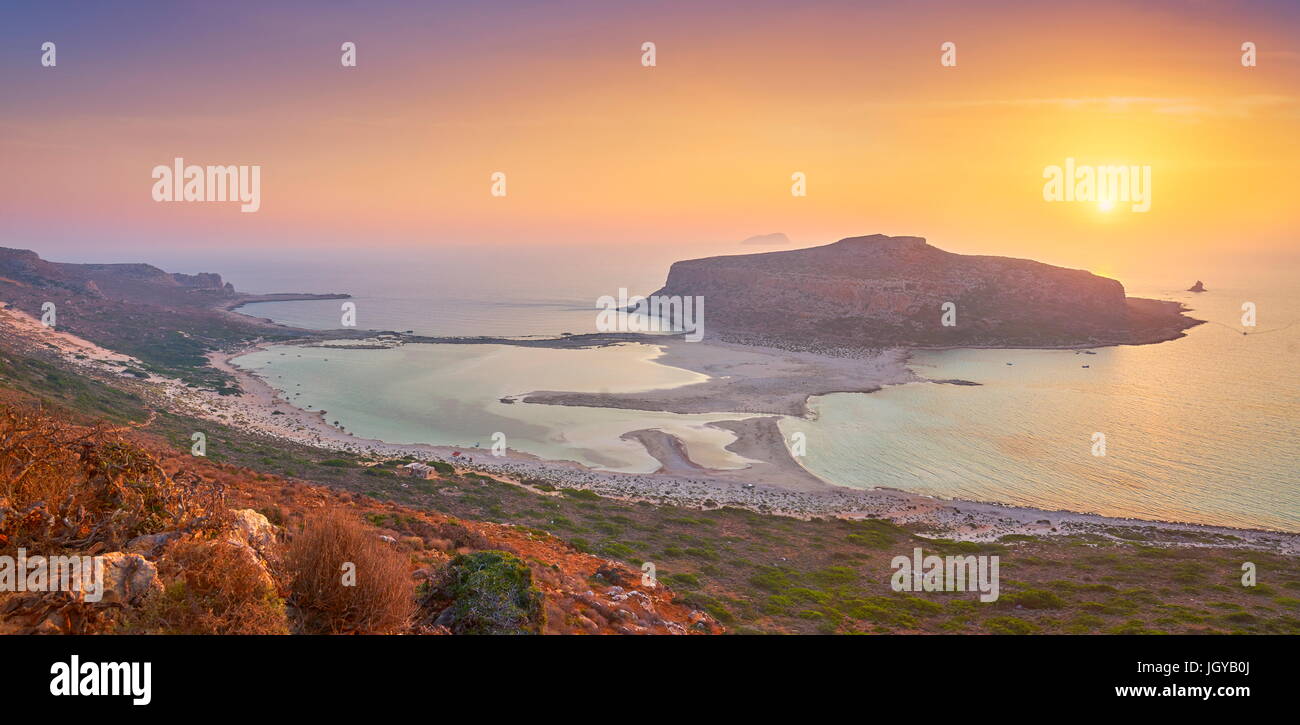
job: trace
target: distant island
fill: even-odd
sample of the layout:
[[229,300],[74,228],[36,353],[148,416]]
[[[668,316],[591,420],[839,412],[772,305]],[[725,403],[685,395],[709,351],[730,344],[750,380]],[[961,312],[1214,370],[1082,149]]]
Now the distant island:
[[663,287],[653,294],[704,297],[704,334],[714,340],[810,350],[879,348],[897,346],[932,347],[1072,347],[1151,343],[1183,337],[1182,330],[1202,322],[1185,316],[1181,303],[1126,297],[1122,283],[1087,272],[1023,259],[950,253],[930,245],[921,237],[875,235],[846,238],[834,243],[805,249],[715,257],[675,262]]
[[743,245],[770,246],[788,245],[792,241],[783,233],[772,233],[752,236],[745,239],[739,243]]

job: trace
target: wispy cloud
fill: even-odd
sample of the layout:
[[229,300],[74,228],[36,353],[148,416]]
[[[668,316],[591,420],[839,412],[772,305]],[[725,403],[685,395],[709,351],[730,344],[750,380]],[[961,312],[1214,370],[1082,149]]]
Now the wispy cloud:
[[1252,95],[1225,98],[1123,96],[1057,97],[1002,99],[976,99],[941,101],[896,101],[864,104],[870,108],[921,108],[958,110],[962,109],[1006,107],[1014,109],[1041,108],[1088,111],[1109,113],[1148,112],[1191,117],[1231,117],[1244,118],[1266,114],[1294,115],[1300,108],[1300,97],[1287,95]]

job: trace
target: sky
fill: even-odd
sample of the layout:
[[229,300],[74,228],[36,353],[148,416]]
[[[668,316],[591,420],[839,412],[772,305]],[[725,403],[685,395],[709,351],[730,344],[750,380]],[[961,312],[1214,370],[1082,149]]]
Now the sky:
[[[871,233],[917,235],[954,252],[1019,256],[1111,274],[1187,260],[1294,260],[1300,236],[1296,175],[1300,163],[1300,2],[1141,2],[526,2],[96,3],[2,1],[0,15],[0,246],[24,247],[64,261],[105,261],[243,252],[306,256],[358,249],[392,253],[465,245],[486,248],[660,245],[714,251],[753,235],[783,232],[800,246]],[[156,203],[150,170],[179,156],[188,163],[261,165],[261,208],[250,214],[229,203]],[[1078,164],[1151,166],[1150,211],[1043,200],[1044,170],[1069,158]],[[357,67],[342,67],[340,45],[357,45]],[[491,195],[493,172],[506,173],[507,196]],[[56,43],[56,67],[41,66],[44,42]],[[1257,47],[1256,66],[1242,66],[1242,43]],[[790,194],[795,172],[806,176],[806,197]],[[956,66],[941,64],[942,43],[956,46]],[[645,41],[656,46],[655,66],[642,65]]]

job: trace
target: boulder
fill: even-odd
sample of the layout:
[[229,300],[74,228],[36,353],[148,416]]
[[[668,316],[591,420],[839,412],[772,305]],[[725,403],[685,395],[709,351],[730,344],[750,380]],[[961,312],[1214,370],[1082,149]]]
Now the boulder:
[[[144,597],[151,592],[163,589],[158,576],[157,567],[140,554],[123,552],[111,552],[97,557],[97,567],[102,570],[102,596],[98,604],[114,604],[128,606],[139,604]],[[91,581],[82,581],[81,594],[94,594],[97,587],[93,577],[88,577]]]
[[248,545],[264,557],[274,545],[276,541],[276,527],[263,515],[251,509],[244,509],[232,511],[232,541]]

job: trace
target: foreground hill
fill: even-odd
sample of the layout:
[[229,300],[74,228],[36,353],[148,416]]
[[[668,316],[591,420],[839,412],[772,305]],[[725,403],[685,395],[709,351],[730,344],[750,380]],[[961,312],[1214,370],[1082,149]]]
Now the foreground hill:
[[[721,632],[711,616],[677,599],[663,583],[646,584],[639,570],[583,552],[545,532],[516,526],[472,521],[272,476],[182,453],[128,427],[88,427],[27,406],[0,402],[0,554],[101,556],[106,564],[104,600],[91,603],[75,593],[0,590],[0,633],[115,633],[232,634],[346,633],[479,634],[677,634]],[[350,563],[356,579],[347,585],[339,574]]]
[[[672,264],[665,286],[654,294],[704,297],[704,334],[714,338],[800,349],[902,346],[955,346],[1046,347],[1146,343],[1175,338],[1199,321],[1183,316],[1179,303],[1125,297],[1124,287],[1116,280],[1024,259],[954,254],[934,247],[921,238],[874,235],[848,238],[827,245],[806,249],[686,260]],[[955,325],[943,325],[944,303],[954,303]]]

